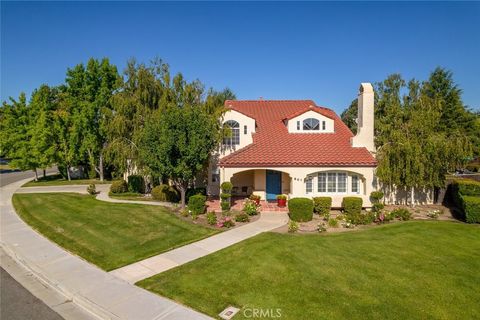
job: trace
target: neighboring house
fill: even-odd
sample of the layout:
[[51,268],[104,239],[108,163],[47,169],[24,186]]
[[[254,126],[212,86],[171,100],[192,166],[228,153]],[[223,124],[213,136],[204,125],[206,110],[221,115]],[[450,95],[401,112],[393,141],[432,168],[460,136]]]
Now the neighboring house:
[[212,195],[219,195],[221,182],[230,181],[234,184],[233,195],[247,196],[253,193],[261,196],[263,200],[274,200],[278,194],[285,194],[289,197],[304,197],[327,196],[332,197],[334,207],[339,207],[344,196],[361,196],[365,207],[371,206],[369,194],[377,188],[374,172],[376,166],[374,140],[374,93],[371,83],[361,83],[358,101],[358,132],[355,137],[335,112],[328,108],[317,106],[310,100],[268,100],[242,101],[226,100],[225,105],[228,109],[223,118],[224,126],[230,127],[231,136],[225,138],[220,149],[211,162],[208,175],[208,192]]

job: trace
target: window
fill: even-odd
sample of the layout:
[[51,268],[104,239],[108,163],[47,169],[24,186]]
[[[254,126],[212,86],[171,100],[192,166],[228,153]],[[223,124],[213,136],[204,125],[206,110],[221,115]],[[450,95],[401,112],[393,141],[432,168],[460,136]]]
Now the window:
[[212,170],[212,182],[215,183],[220,181],[220,171],[218,167],[213,167]]
[[337,192],[341,193],[345,193],[347,190],[347,177],[346,173],[337,173]]
[[223,144],[227,146],[232,146],[241,144],[240,143],[240,126],[238,122],[233,120],[229,120],[224,123],[224,126],[226,126],[230,128],[230,134],[228,137],[224,137],[223,140]]
[[247,127],[248,126],[244,125],[244,134],[247,134]]
[[327,191],[330,192],[336,192],[336,173],[328,173],[327,178],[328,176],[327,183]]
[[322,130],[326,130],[326,122],[324,121],[322,121]]
[[354,193],[359,193],[360,191],[359,181],[359,177],[357,175],[353,175],[352,177],[352,181],[351,192]]
[[297,121],[297,130],[300,130],[300,121]]
[[319,130],[319,120],[313,118],[310,118],[303,120],[303,130]]
[[318,192],[326,192],[326,173],[319,173],[318,176]]
[[306,182],[306,193],[311,193],[313,190],[313,178],[311,177],[307,177]]

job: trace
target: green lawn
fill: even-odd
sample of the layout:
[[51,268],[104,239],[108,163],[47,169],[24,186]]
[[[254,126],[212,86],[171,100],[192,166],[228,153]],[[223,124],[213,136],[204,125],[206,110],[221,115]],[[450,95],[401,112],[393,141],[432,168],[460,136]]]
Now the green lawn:
[[23,185],[23,187],[47,186],[70,185],[87,185],[92,183],[97,184],[108,184],[112,182],[104,180],[103,182],[97,179],[75,179],[69,180],[65,179],[59,174],[56,175],[51,175],[44,177],[42,177],[37,181],[32,180]]
[[113,198],[123,200],[145,201],[156,201],[151,197],[145,197],[143,194],[130,192],[115,194],[110,192],[109,195],[110,198]]
[[66,193],[48,194],[14,194],[13,203],[21,218],[41,233],[61,246],[106,270],[111,270],[149,257],[209,236],[217,232],[216,230],[196,225],[182,220],[163,207],[137,204],[120,204],[104,202],[97,200],[92,196]]
[[459,223],[432,221],[413,221],[382,226],[363,231],[321,235],[297,235],[265,233],[213,254],[137,283],[142,287],[185,304],[214,317],[229,305],[243,308],[233,319],[244,318],[243,312],[247,310],[247,317],[253,313],[246,308],[281,309],[281,319],[480,319],[480,226]]

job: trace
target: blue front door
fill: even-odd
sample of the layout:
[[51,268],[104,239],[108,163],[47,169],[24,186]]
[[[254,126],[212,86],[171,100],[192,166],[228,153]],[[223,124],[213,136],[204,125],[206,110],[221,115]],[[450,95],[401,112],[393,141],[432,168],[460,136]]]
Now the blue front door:
[[276,199],[276,195],[281,194],[281,172],[277,171],[270,170],[266,170],[266,200],[274,200]]

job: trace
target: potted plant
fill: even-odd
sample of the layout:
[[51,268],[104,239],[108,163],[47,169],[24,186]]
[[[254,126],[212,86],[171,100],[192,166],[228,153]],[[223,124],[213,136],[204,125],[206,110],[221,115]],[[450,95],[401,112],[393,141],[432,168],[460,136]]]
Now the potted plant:
[[281,195],[277,195],[276,197],[277,201],[277,205],[280,207],[284,207],[286,206],[287,196],[282,194]]
[[255,202],[258,206],[260,203],[260,199],[262,198],[258,195],[253,194],[248,198],[251,200],[255,201]]

